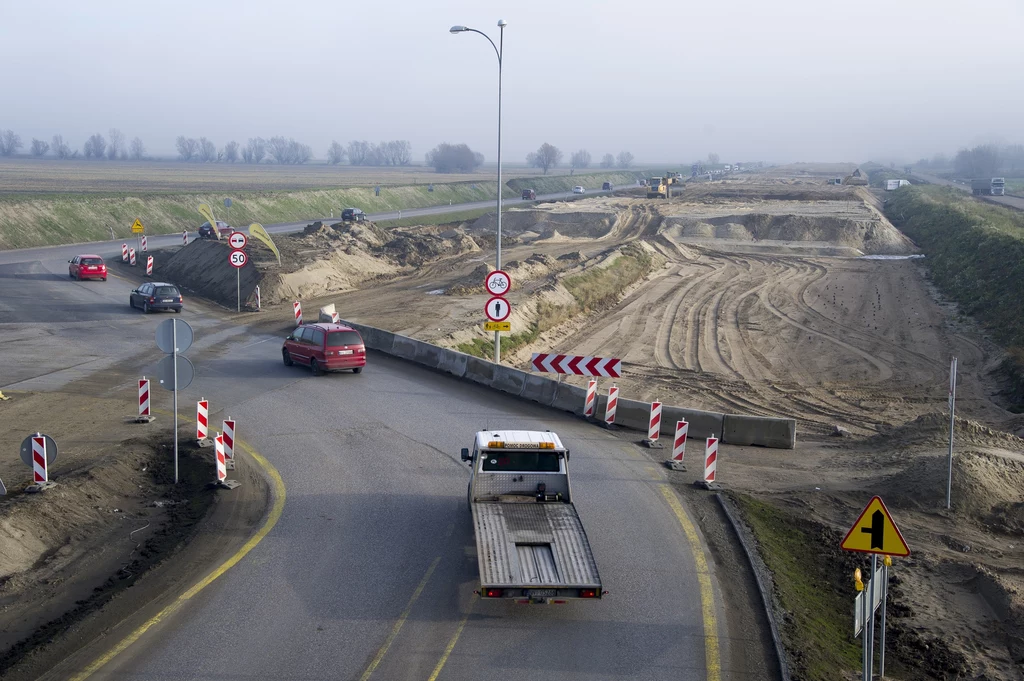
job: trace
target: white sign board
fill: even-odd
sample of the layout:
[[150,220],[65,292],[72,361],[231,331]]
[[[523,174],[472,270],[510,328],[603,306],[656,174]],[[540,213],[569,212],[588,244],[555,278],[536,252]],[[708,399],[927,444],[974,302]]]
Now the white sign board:
[[[868,580],[863,591],[859,592],[855,599],[855,617],[854,638],[859,635],[863,627],[865,617],[864,612],[865,603],[871,590],[871,584],[872,580]],[[883,572],[884,566],[880,565],[877,569],[873,578],[875,586],[872,613],[878,610],[882,599],[882,590]]]
[[244,233],[236,231],[231,233],[228,239],[228,242],[231,248],[237,250],[245,248],[247,244],[247,238]]
[[488,292],[493,296],[503,297],[511,290],[511,281],[509,275],[503,271],[500,270],[490,271],[485,280],[485,286]]
[[504,299],[500,297],[492,297],[487,303],[485,307],[485,313],[490,321],[498,322],[505,321],[510,316],[511,310],[510,304]]

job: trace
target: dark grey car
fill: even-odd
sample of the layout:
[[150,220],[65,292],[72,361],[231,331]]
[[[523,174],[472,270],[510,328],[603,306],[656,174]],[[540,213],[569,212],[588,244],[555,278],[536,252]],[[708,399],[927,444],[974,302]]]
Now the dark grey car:
[[174,284],[159,282],[148,282],[131,291],[129,303],[131,307],[141,309],[145,313],[161,310],[172,310],[179,314],[183,308],[183,298],[178,288]]

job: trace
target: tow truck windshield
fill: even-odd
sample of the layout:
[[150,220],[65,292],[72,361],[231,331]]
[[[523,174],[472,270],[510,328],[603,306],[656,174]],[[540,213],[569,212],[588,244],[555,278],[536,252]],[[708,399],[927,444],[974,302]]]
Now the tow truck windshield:
[[546,451],[524,451],[492,450],[483,452],[483,471],[532,472],[539,472],[556,473],[560,472],[559,457],[558,453]]

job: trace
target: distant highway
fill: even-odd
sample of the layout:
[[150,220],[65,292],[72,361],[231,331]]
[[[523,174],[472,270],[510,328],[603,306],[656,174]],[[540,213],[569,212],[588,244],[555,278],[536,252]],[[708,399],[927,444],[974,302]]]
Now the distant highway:
[[[918,172],[914,172],[910,175],[931,184],[952,187],[970,193],[971,191],[970,187],[932,175],[924,174]],[[980,196],[980,198],[990,202],[999,204],[1019,210],[1024,210],[1024,198],[1009,196]]]

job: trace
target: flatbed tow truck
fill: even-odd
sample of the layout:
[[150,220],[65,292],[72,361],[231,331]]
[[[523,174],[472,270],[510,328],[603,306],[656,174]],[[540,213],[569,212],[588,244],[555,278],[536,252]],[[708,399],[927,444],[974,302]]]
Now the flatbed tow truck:
[[462,448],[461,457],[473,467],[468,490],[468,502],[474,523],[480,579],[479,596],[485,599],[510,599],[520,603],[564,603],[571,599],[599,599],[605,594],[590,544],[572,499],[568,468],[570,453],[552,431],[478,431],[472,449]]

